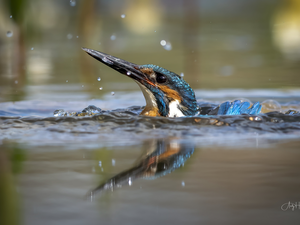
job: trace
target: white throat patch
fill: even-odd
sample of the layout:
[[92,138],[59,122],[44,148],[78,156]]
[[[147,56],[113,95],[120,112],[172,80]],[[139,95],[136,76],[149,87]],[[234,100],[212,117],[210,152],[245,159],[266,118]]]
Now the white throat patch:
[[179,108],[179,102],[178,100],[174,100],[170,102],[169,105],[169,112],[168,117],[183,117],[185,116]]
[[146,104],[145,108],[149,110],[154,109],[152,108],[157,108],[157,105],[156,100],[154,96],[151,92],[150,90],[149,90],[138,82],[136,82],[139,86],[142,91],[143,94],[146,102]]

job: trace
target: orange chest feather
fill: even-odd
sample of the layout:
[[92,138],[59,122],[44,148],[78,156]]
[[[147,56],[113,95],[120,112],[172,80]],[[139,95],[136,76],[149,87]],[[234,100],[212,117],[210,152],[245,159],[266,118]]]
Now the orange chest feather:
[[143,111],[142,111],[140,115],[150,116],[155,117],[160,116],[159,111],[158,113],[158,109],[152,108],[153,109],[148,109],[146,106]]

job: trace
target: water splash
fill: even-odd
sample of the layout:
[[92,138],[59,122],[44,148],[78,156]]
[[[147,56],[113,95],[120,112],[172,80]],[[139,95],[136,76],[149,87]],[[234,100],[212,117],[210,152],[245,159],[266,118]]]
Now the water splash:
[[59,110],[55,110],[53,114],[54,117],[57,117],[66,116],[67,113],[62,109],[57,109]]
[[99,81],[101,81],[101,78],[99,77],[96,79]]
[[265,113],[275,111],[281,112],[281,107],[280,103],[275,100],[269,99],[267,100],[266,100],[261,103],[262,107],[262,112]]
[[124,19],[126,16],[125,14],[122,14],[121,17],[122,18]]
[[83,111],[77,112],[68,112],[63,109],[59,109],[54,111],[53,116],[56,117],[82,117],[93,116],[93,115],[101,113],[102,111],[101,109],[93,105],[91,105],[81,110]]
[[99,90],[103,90],[103,87],[100,87]]

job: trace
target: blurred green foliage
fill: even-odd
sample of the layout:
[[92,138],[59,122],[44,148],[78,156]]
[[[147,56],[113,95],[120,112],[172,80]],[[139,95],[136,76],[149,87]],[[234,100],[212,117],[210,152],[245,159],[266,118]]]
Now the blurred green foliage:
[[9,12],[11,16],[12,14],[12,19],[18,24],[22,24],[24,21],[24,16],[26,12],[25,10],[26,8],[27,1],[25,0],[4,0]]
[[24,158],[24,155],[21,150],[15,147],[11,148],[6,146],[0,145],[0,225],[14,225],[19,224],[20,220],[20,203],[19,196],[17,192],[13,172],[21,172],[21,164]]

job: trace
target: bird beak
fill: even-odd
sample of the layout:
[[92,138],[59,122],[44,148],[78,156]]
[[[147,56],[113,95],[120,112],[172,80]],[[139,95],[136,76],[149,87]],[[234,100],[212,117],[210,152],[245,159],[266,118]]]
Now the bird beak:
[[133,181],[139,178],[143,177],[144,171],[145,169],[143,165],[141,164],[137,166],[123,172],[122,172],[111,178],[104,183],[92,190],[87,194],[87,197],[93,199],[94,196],[99,193],[103,191],[110,190],[114,191],[113,190],[118,187],[122,187],[122,185],[131,185]]
[[139,66],[139,65],[129,62],[113,56],[94,50],[86,48],[81,48],[91,56],[101,62],[115,70],[139,82],[140,83],[146,82],[154,86],[153,82],[149,80],[149,79],[144,73],[140,71]]

